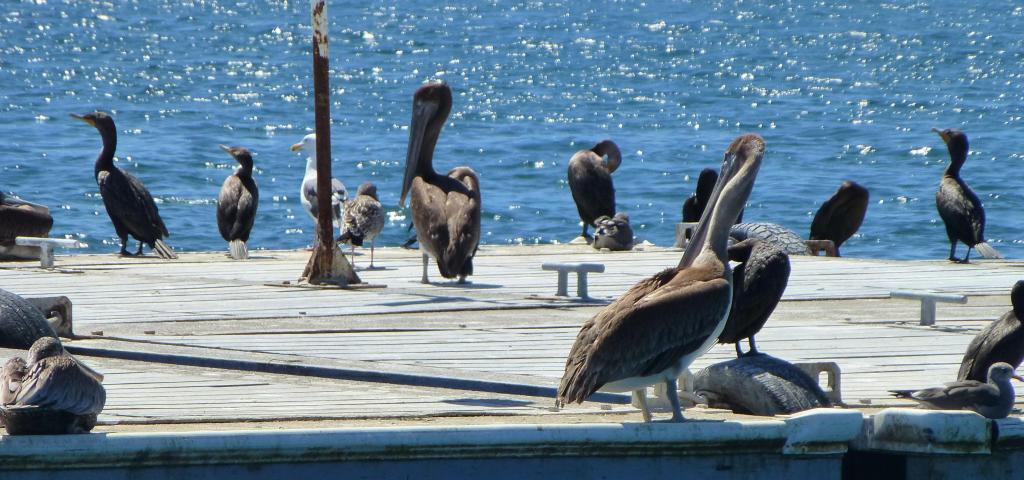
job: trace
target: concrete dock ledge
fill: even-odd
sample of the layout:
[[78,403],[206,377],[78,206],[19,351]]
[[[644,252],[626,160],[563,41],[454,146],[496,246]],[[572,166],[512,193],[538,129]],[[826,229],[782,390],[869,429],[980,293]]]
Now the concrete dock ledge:
[[963,454],[986,454],[991,453],[992,428],[988,419],[976,413],[967,411],[940,411],[898,408],[890,408],[874,414],[864,422],[864,430],[854,443],[854,448],[861,450],[884,451],[890,453]]
[[[100,433],[87,435],[0,437],[0,470],[19,474],[19,478],[31,478],[32,471],[81,471],[94,476],[129,470],[143,478],[160,478],[169,472],[184,474],[188,467],[202,466],[207,474],[212,466],[245,466],[246,478],[261,478],[261,472],[274,473],[273,464],[302,465],[307,469],[326,468],[338,476],[350,468],[373,466],[373,476],[393,477],[411,473],[417,478],[431,478],[421,470],[424,459],[436,466],[451,462],[450,469],[438,468],[449,477],[468,461],[491,478],[550,478],[551,463],[562,469],[584,468],[606,474],[605,466],[624,461],[658,471],[667,466],[712,471],[725,468],[740,476],[764,469],[800,476],[814,472],[832,471],[823,478],[838,478],[838,464],[859,429],[854,427],[856,412],[816,411],[782,421],[715,421],[693,420],[681,424],[659,423],[460,426],[451,427],[359,428],[304,430],[170,433]],[[539,462],[522,462],[531,457]]]

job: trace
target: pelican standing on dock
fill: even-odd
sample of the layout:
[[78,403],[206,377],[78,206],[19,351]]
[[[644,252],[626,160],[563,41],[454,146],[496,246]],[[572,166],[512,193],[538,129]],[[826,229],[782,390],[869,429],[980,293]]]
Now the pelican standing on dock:
[[445,278],[458,278],[458,283],[464,283],[467,276],[473,273],[473,258],[479,245],[481,226],[481,196],[478,176],[471,168],[463,166],[454,168],[445,176],[440,175],[433,169],[433,153],[442,128],[452,106],[452,92],[445,82],[426,84],[418,89],[414,97],[406,164],[399,205],[404,206],[406,195],[410,195],[410,205],[417,238],[423,252],[423,283],[428,283],[427,268],[428,254],[436,260],[441,275]]
[[856,233],[864,220],[869,200],[869,193],[867,189],[853,181],[844,181],[834,194],[821,205],[815,215],[810,227],[810,240],[831,240],[835,248],[835,256],[839,256],[839,247],[848,239]]
[[385,213],[377,195],[377,188],[372,182],[365,182],[359,186],[356,197],[347,204],[344,211],[341,229],[342,233],[338,239],[339,243],[348,243],[352,246],[353,266],[354,268],[354,246],[363,246],[364,242],[369,241],[371,253],[369,269],[375,269],[373,262],[375,239],[383,229],[385,222]]
[[248,258],[247,242],[255,220],[259,196],[258,187],[252,176],[253,170],[253,159],[250,151],[243,147],[230,147],[220,144],[220,148],[232,156],[240,165],[223,183],[218,197],[217,216],[218,228],[223,239],[229,243],[229,251],[232,258],[238,260]]
[[568,183],[583,226],[581,236],[586,240],[588,226],[595,226],[596,219],[604,216],[611,217],[615,216],[615,191],[611,175],[620,166],[622,158],[621,151],[612,140],[603,140],[591,148],[578,151],[571,158],[568,165]]
[[128,235],[135,237],[139,242],[138,249],[134,255],[142,255],[143,244],[147,244],[162,258],[169,259],[177,258],[170,246],[162,240],[170,235],[150,193],[139,179],[114,165],[113,161],[117,143],[117,135],[115,123],[107,113],[98,111],[83,115],[71,114],[71,116],[95,127],[101,135],[103,146],[95,162],[94,174],[107,212],[121,241],[120,255],[131,256],[127,250]]
[[728,247],[729,259],[741,263],[732,271],[733,279],[733,301],[727,322],[718,339],[718,343],[735,343],[737,357],[744,356],[739,343],[743,338],[748,339],[749,349],[746,355],[758,355],[754,337],[762,328],[780,301],[787,285],[791,269],[788,254],[772,243],[750,238]]
[[[293,152],[303,150],[308,152],[305,173],[300,188],[300,202],[309,216],[315,221],[318,214],[317,192],[316,145],[316,134],[308,134],[300,142],[290,147]],[[336,178],[331,178],[331,200],[333,224],[336,228],[340,226],[343,207],[348,198],[346,189],[343,183]]]
[[1021,322],[1024,317],[1024,279],[1015,283],[1011,292],[1011,303],[1013,308],[984,328],[971,342],[962,361],[957,380],[967,380],[984,381],[989,368],[993,363],[1004,362],[1017,369],[1024,359],[1024,326]]
[[556,400],[557,405],[582,402],[596,391],[632,391],[640,402],[645,421],[651,420],[645,397],[646,387],[664,381],[673,408],[672,421],[683,421],[677,390],[677,378],[690,363],[713,346],[726,323],[732,302],[732,278],[727,251],[729,229],[741,211],[750,193],[764,154],[765,143],[759,135],[748,134],[736,138],[727,149],[720,174],[705,211],[677,267],[667,269],[637,284],[583,325],[568,356]]
[[[951,159],[949,166],[944,171],[936,197],[937,209],[945,225],[947,236],[951,244],[949,260],[960,263],[968,263],[971,248],[976,248],[984,258],[1002,258],[998,251],[985,242],[984,232],[985,224],[985,212],[980,199],[960,177],[960,171],[967,158],[969,147],[967,136],[959,129],[949,129],[941,130],[933,128],[947,146]],[[967,252],[962,260],[955,257],[957,241],[963,242],[967,247]]]
[[15,244],[15,239],[20,236],[31,237],[47,237],[53,225],[53,219],[47,207],[5,195],[0,191],[0,259],[38,259],[40,252],[39,247],[20,246]]

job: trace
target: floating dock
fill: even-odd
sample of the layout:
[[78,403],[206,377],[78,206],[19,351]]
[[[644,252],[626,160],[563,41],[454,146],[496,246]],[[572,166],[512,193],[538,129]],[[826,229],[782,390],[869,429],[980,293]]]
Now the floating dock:
[[[817,460],[838,467],[861,427],[844,439],[798,429],[807,421],[745,417],[707,408],[688,409],[686,416],[702,420],[673,431],[672,426],[639,426],[639,414],[623,395],[601,395],[586,403],[555,410],[553,394],[580,324],[636,282],[678,262],[681,251],[649,246],[633,252],[597,252],[583,245],[481,247],[470,284],[459,285],[440,278],[431,264],[431,284],[420,284],[421,253],[397,248],[378,248],[375,263],[384,269],[358,271],[366,284],[346,289],[297,284],[308,251],[253,251],[250,261],[233,261],[220,253],[185,253],[173,261],[105,255],[58,256],[54,270],[26,262],[0,263],[0,287],[27,297],[64,295],[72,299],[75,337],[66,347],[105,375],[108,400],[95,434],[51,442],[81,442],[82,451],[152,447],[152,451],[117,458],[146,458],[144,468],[159,479],[159,457],[174,465],[196,467],[201,457],[219,465],[260,464],[305,463],[319,467],[394,459],[418,461],[401,442],[437,442],[423,452],[451,451],[452,466],[486,464],[506,470],[499,459],[559,457],[556,463],[525,463],[519,479],[538,475],[557,463],[554,472],[579,471],[581,457],[597,472],[617,471],[612,466],[620,456],[657,457],[640,471],[655,473],[696,461],[693,452],[720,449],[722,462],[701,463],[712,471],[727,463],[737,479],[763,468],[777,477],[798,478],[824,469]],[[1009,309],[1009,289],[1024,273],[1024,262],[984,261],[965,266],[942,261],[901,261],[791,256],[792,274],[784,299],[758,338],[759,350],[793,362],[837,362],[842,372],[841,394],[848,409],[808,412],[835,426],[886,407],[912,406],[889,396],[886,390],[930,386],[954,379],[966,345],[983,326]],[[3,437],[4,470],[25,458],[22,468],[60,469],[79,461],[37,453],[52,440]],[[605,272],[588,275],[588,299],[577,299],[571,278],[567,296],[556,296],[558,274],[540,267],[549,262],[603,263]],[[967,296],[967,303],[937,303],[935,325],[921,326],[919,301],[889,298],[899,290]],[[301,454],[307,449],[323,452],[319,442],[363,445],[376,453]],[[694,369],[734,357],[732,345],[720,345],[694,363]],[[494,439],[493,447],[451,446],[447,436]],[[247,454],[199,455],[188,448],[254,449]],[[94,472],[131,468],[125,461],[97,462]],[[791,450],[793,435],[805,435],[813,449]],[[754,431],[774,431],[765,442],[743,436]],[[594,438],[592,455],[579,455],[579,446]],[[356,267],[368,265],[368,255],[356,255]],[[990,456],[996,443],[989,434],[985,441]],[[371,477],[399,475],[371,469]],[[12,456],[26,448],[38,455]]]

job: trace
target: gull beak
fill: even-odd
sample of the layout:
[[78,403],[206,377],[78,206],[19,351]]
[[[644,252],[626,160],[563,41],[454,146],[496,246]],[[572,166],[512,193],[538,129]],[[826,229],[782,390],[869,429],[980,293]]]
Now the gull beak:
[[301,150],[302,148],[302,143],[295,143],[297,144],[293,144],[290,148],[291,151],[296,152]]

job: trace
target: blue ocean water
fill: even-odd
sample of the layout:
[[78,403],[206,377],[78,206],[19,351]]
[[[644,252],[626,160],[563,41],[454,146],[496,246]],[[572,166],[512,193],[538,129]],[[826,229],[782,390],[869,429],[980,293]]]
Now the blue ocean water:
[[[568,242],[579,232],[578,220],[565,179],[566,160],[577,150],[609,137],[623,147],[624,161],[615,178],[619,210],[629,211],[638,238],[670,245],[682,200],[691,192],[700,168],[718,165],[729,140],[745,131],[762,134],[769,147],[744,219],[778,222],[806,235],[814,210],[847,178],[871,189],[871,203],[861,232],[844,246],[844,255],[889,258],[944,258],[949,249],[933,196],[949,154],[931,127],[960,127],[969,135],[973,151],[962,173],[986,204],[990,242],[1010,257],[1024,257],[1021,130],[1024,111],[1024,7],[1017,2],[916,2],[750,1],[746,2],[618,1],[443,2],[406,0],[394,3],[329,1],[334,173],[353,191],[362,181],[375,181],[391,218],[378,244],[398,244],[406,238],[407,212],[397,206],[406,146],[412,93],[426,80],[443,79],[454,88],[455,103],[434,158],[439,171],[466,164],[480,173],[483,195],[483,242],[493,244]],[[234,163],[217,144],[243,145],[254,151],[262,201],[250,248],[296,248],[309,244],[313,227],[296,197],[306,158],[288,149],[313,127],[309,1],[142,1],[36,0],[5,3],[0,15],[0,189],[52,206],[55,234],[83,239],[93,252],[115,252],[117,241],[93,180],[92,164],[101,142],[94,129],[67,116],[100,108],[113,113],[119,129],[118,164],[141,178],[155,196],[178,251],[225,249],[215,225],[215,197]]]

